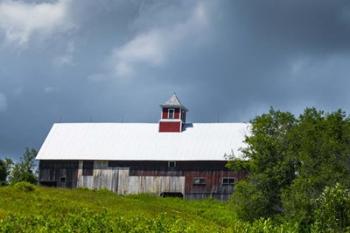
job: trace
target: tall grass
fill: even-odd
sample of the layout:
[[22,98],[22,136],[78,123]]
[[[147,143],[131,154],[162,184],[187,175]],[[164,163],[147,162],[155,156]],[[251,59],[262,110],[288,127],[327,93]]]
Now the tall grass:
[[296,232],[296,226],[286,224],[282,225],[274,225],[272,221],[263,219],[252,223],[242,222],[236,219],[234,212],[228,204],[213,200],[206,200],[192,201],[173,198],[162,198],[144,194],[140,195],[121,196],[104,190],[100,191],[94,191],[82,189],[65,189],[37,187],[33,188],[23,188],[24,184],[17,187],[0,187],[0,232],[211,232]]

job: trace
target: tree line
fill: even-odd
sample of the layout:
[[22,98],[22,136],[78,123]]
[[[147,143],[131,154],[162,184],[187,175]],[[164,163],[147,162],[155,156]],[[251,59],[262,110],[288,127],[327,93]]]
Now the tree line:
[[242,150],[244,159],[240,159],[234,156],[227,166],[235,171],[245,171],[249,174],[247,178],[237,183],[231,201],[238,217],[244,220],[251,221],[262,218],[270,218],[278,222],[289,222],[299,225],[299,232],[350,232],[350,118],[341,110],[329,113],[312,108],[307,108],[299,117],[287,112],[278,111],[271,108],[269,112],[256,117],[251,122],[251,134],[245,138],[246,148]]
[[35,158],[37,154],[37,150],[33,149],[26,148],[25,152],[21,157],[19,162],[15,163],[11,158],[0,159],[0,185],[14,184],[20,182],[28,182],[33,184],[37,184],[37,177],[35,167]]

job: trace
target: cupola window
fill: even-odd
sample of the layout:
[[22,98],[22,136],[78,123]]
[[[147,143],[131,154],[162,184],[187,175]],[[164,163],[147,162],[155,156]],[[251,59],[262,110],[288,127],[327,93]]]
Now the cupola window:
[[169,108],[168,111],[168,118],[170,119],[174,119],[175,111],[175,109],[171,108]]

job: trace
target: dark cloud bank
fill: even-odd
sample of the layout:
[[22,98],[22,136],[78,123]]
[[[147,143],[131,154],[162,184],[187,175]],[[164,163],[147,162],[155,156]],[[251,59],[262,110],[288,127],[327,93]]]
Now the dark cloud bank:
[[[157,122],[159,118],[159,104],[163,102],[175,91],[186,106],[190,109],[189,120],[194,122],[237,121],[248,121],[256,115],[266,111],[271,106],[298,114],[306,107],[313,106],[329,111],[341,108],[350,113],[349,97],[350,45],[350,3],[346,1],[295,1],[193,1],[143,1],[67,1],[47,2],[56,5],[62,2],[62,7],[66,17],[48,29],[41,25],[27,37],[27,41],[22,44],[10,37],[6,25],[0,26],[0,155],[18,156],[26,146],[39,148],[53,122],[120,122]],[[9,18],[1,9],[6,2],[0,2],[0,21]],[[33,2],[31,7],[43,2]]]

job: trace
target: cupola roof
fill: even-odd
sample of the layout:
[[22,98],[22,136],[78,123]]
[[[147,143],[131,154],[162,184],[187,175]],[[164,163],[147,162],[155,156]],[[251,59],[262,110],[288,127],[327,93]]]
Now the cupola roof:
[[178,107],[186,111],[188,111],[188,110],[180,101],[176,94],[174,93],[165,103],[160,106],[163,107]]

